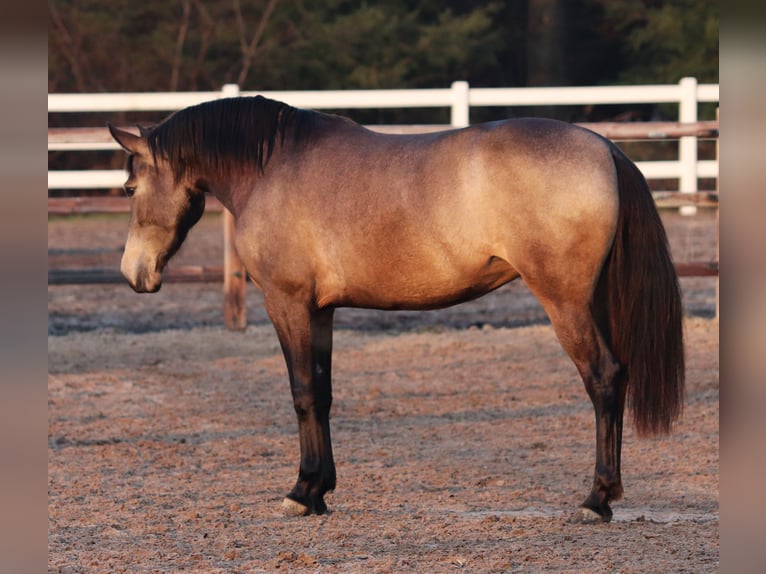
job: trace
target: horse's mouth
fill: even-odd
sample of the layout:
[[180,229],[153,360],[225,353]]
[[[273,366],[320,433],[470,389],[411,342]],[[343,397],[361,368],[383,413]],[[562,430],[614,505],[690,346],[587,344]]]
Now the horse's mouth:
[[160,290],[162,283],[162,277],[161,273],[142,271],[132,280],[128,277],[128,282],[133,290],[137,293],[154,293]]
[[158,291],[162,284],[162,275],[161,270],[154,270],[150,268],[138,268],[126,265],[124,260],[121,269],[122,274],[132,289],[137,293],[154,293]]

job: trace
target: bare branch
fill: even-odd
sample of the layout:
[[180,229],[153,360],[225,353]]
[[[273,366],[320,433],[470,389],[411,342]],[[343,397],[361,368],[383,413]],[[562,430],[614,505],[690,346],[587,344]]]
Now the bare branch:
[[[252,38],[249,44],[246,44],[244,23],[242,20],[241,11],[237,11],[238,24],[240,25],[240,37],[243,57],[242,62],[242,67],[237,82],[241,87],[245,81],[267,28],[267,25],[272,14],[277,5],[279,0],[269,0]],[[234,0],[236,7],[239,8],[239,0]]]
[[233,0],[234,12],[236,20],[240,43],[240,48],[242,53],[244,57],[248,50],[246,35],[246,28],[242,14],[240,2],[239,0]]
[[82,92],[86,92],[87,88],[83,71],[82,60],[84,58],[79,49],[80,43],[79,39],[76,41],[61,16],[54,0],[48,0],[51,22],[56,33],[53,36],[54,40],[61,50],[72,71],[76,86],[78,91]]
[[208,50],[215,26],[215,22],[210,16],[207,10],[201,0],[192,0],[201,20],[201,41],[194,67],[190,75],[190,88],[194,90],[198,89],[198,78],[203,71],[204,64],[206,55]]
[[177,91],[181,66],[182,64],[183,47],[188,30],[191,8],[191,4],[190,0],[182,0],[182,19],[177,38],[174,57],[171,74],[170,83],[170,92]]

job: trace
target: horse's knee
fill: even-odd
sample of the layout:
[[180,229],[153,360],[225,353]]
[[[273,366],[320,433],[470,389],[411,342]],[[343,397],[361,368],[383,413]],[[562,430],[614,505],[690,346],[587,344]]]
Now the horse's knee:
[[329,413],[332,403],[332,398],[331,394],[318,394],[311,390],[293,389],[293,406],[299,420],[304,420],[312,416],[323,416]]
[[294,393],[293,398],[293,406],[296,414],[299,420],[302,421],[308,418],[310,414],[314,411],[314,400],[312,396],[303,393],[299,394]]

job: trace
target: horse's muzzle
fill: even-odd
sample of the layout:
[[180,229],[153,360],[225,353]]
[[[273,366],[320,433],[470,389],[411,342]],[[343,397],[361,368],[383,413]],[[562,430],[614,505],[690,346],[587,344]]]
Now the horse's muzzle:
[[129,265],[124,257],[121,266],[121,272],[133,290],[137,293],[153,293],[159,291],[162,283],[162,276],[160,272],[135,265]]
[[162,279],[161,274],[156,273],[140,272],[133,281],[128,278],[128,282],[133,290],[137,293],[154,293],[160,290],[162,283]]

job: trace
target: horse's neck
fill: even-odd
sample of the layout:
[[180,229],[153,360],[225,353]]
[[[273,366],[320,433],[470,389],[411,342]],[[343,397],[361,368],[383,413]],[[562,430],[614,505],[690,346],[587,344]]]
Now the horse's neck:
[[255,183],[249,182],[246,178],[238,179],[236,177],[234,182],[217,182],[209,185],[209,192],[228,210],[236,217],[242,212]]

